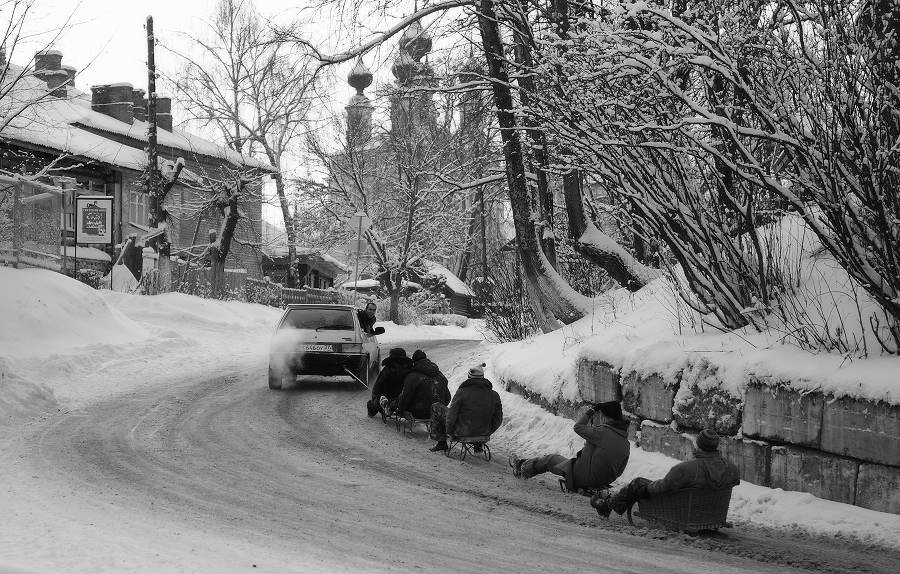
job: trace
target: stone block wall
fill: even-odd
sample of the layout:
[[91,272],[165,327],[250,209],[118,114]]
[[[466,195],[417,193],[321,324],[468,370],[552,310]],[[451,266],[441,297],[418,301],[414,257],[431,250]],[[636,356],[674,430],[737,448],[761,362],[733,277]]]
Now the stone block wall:
[[792,491],[807,492],[821,498],[854,505],[856,485],[859,463],[851,459],[828,454],[818,450],[787,446],[776,446],[771,449],[771,478],[769,486]]
[[629,437],[645,450],[662,453],[679,460],[688,460],[694,452],[693,438],[704,426],[713,426],[722,436],[720,449],[724,456],[737,465],[744,480],[758,485],[808,493],[821,498],[879,511],[900,514],[900,407],[883,403],[795,390],[788,381],[773,381],[751,378],[743,401],[710,384],[703,388],[667,383],[658,375],[643,377],[630,373],[621,378],[616,366],[581,358],[577,365],[577,383],[582,399],[571,402],[546,398],[513,381],[502,381],[506,388],[555,414],[577,419],[591,403],[619,399],[632,423]]
[[823,409],[821,427],[821,449],[833,453],[848,456],[853,456],[873,462],[900,467],[900,407],[892,406],[882,402],[876,403],[843,397],[825,402]]
[[659,375],[652,375],[646,378],[640,378],[635,373],[631,373],[623,378],[621,383],[622,391],[622,406],[624,410],[635,414],[644,419],[648,419],[669,424],[673,419],[673,413],[674,397],[677,390],[677,384],[667,384]]
[[820,448],[824,397],[819,393],[803,393],[790,389],[783,383],[779,382],[771,386],[757,379],[752,379],[747,388],[744,406],[743,429],[744,436],[816,448]]
[[621,401],[621,392],[618,369],[606,363],[579,358],[577,364],[577,382],[582,399],[588,403],[606,402],[614,400]]

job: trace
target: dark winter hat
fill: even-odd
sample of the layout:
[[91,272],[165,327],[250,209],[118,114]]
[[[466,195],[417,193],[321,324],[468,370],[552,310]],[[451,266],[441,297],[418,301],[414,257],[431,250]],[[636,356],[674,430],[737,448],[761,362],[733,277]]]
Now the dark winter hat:
[[412,358],[414,362],[427,358],[427,357],[425,352],[421,350],[417,350],[413,353]]
[[471,367],[468,372],[468,378],[484,378],[484,368],[486,365],[486,363],[480,363],[482,364]]
[[622,420],[623,415],[620,403],[616,401],[610,401],[597,404],[597,410],[606,416],[616,420]]
[[696,439],[696,444],[698,449],[711,452],[717,450],[718,448],[720,437],[713,429],[706,428],[699,433]]
[[382,366],[387,366],[388,364],[397,362],[403,359],[407,359],[406,351],[402,348],[392,348],[389,353],[389,356],[382,360]]

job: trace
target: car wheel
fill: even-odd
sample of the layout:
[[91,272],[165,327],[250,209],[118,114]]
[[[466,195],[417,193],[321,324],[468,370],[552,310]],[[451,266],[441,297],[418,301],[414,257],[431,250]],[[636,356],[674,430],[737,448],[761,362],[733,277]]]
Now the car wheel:
[[270,389],[278,390],[282,388],[282,379],[279,373],[273,370],[271,365],[268,370],[268,384]]
[[371,387],[376,382],[378,377],[380,373],[380,355],[376,357],[376,361],[370,366],[368,384]]

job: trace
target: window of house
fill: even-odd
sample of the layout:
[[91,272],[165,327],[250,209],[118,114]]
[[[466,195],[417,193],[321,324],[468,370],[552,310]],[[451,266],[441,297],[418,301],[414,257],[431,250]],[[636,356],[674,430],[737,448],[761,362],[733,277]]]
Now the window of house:
[[147,194],[137,191],[129,191],[129,222],[144,226],[149,225],[149,217],[148,198]]

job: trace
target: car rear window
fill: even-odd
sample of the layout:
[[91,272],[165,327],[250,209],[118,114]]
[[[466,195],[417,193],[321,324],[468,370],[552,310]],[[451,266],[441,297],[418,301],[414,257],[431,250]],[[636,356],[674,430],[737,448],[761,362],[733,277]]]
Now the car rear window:
[[312,308],[314,309],[291,309],[281,324],[280,328],[287,329],[354,330],[352,311],[345,309]]

